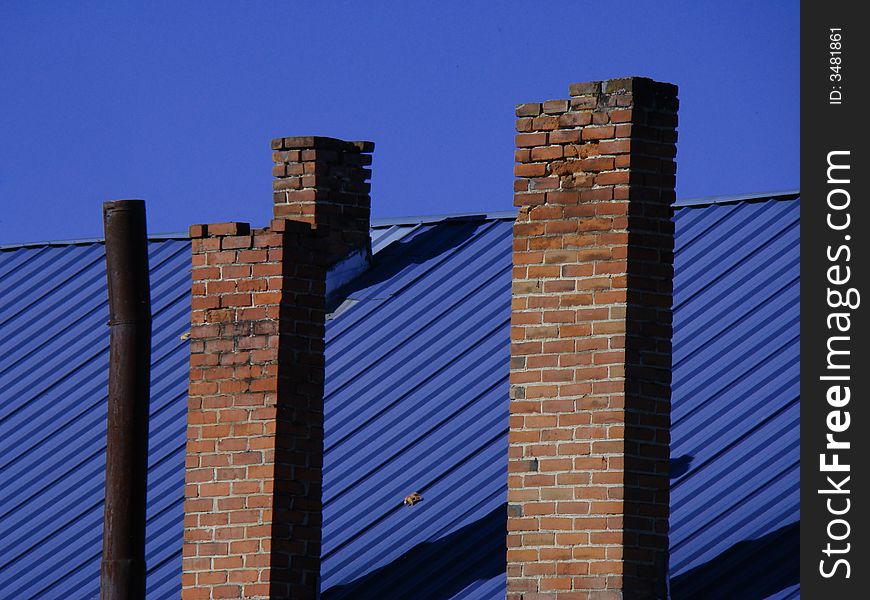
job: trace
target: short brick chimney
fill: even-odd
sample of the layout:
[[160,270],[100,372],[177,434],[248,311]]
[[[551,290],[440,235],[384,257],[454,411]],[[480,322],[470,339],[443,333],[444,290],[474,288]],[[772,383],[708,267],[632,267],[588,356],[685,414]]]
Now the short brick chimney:
[[276,218],[285,218],[308,223],[326,238],[325,249],[330,266],[358,255],[368,261],[371,255],[370,230],[370,169],[365,168],[372,163],[373,142],[350,142],[324,137],[286,137],[273,140],[273,190],[274,214]]
[[191,226],[193,283],[189,401],[187,435],[182,597],[187,600],[221,598],[317,598],[319,582],[322,514],[323,394],[325,305],[328,269],[352,256],[369,257],[369,183],[372,144],[317,137],[293,137],[274,140],[274,218],[268,228],[252,229],[246,222]]
[[514,227],[508,523],[508,595],[509,600],[662,598],[666,595],[669,500],[668,458],[669,450],[673,251],[672,203],[675,197],[675,150],[678,100],[676,87],[640,77],[570,85],[570,99],[518,105],[515,198],[519,213]]

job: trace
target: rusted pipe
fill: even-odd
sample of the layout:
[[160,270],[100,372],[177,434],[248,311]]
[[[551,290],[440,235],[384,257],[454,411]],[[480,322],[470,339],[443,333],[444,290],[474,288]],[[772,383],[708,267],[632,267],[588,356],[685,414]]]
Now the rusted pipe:
[[120,200],[104,203],[103,208],[109,307],[110,342],[106,467],[105,504],[100,589],[100,600],[139,600],[145,598],[145,532],[151,329],[150,295],[145,208],[143,200]]

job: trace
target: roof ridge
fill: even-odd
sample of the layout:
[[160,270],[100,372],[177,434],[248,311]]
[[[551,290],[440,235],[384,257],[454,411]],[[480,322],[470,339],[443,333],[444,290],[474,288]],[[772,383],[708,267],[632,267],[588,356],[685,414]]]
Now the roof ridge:
[[[415,216],[378,218],[371,220],[371,228],[376,229],[398,226],[404,226],[428,224],[446,221],[491,220],[513,220],[516,216],[516,210],[501,211],[456,213]],[[799,188],[792,190],[734,195],[710,196],[677,200],[674,204],[674,208],[697,207],[745,202],[777,200],[781,201],[797,199],[800,194]],[[0,251],[40,247],[78,245],[104,242],[104,238],[100,237],[88,238],[0,244]],[[186,231],[160,234],[148,234],[148,241],[175,240],[186,240],[190,238]]]
[[791,189],[793,190],[766,192],[768,193],[756,193],[733,195],[712,196],[693,198],[682,200],[678,199],[674,204],[676,208],[702,206],[707,206],[717,204],[726,204],[742,202],[777,200],[791,200],[799,198],[800,194],[800,189]]
[[[400,225],[413,225],[440,222],[446,220],[491,220],[514,219],[517,213],[516,209],[507,211],[459,213],[438,215],[429,215],[372,219],[371,226],[376,228]],[[706,206],[717,204],[726,204],[742,202],[797,199],[800,194],[799,188],[790,190],[736,195],[725,195],[690,198],[683,200],[678,199],[674,204],[675,208]]]

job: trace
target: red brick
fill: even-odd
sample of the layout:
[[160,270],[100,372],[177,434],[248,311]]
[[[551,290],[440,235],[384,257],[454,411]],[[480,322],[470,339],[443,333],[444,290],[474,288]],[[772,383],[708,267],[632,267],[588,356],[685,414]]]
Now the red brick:
[[564,114],[559,117],[560,127],[567,128],[581,127],[591,123],[591,112],[569,112],[571,113]]
[[543,163],[531,163],[529,164],[517,164],[514,168],[514,174],[518,177],[540,177],[546,175],[546,165]]
[[[229,223],[191,227],[194,288],[191,319],[190,397],[186,464],[189,470],[185,492],[185,556],[213,557],[213,570],[193,579],[184,571],[182,597],[234,598],[270,593],[272,514],[276,450],[283,447],[314,451],[321,446],[310,434],[322,430],[322,410],[311,412],[311,423],[300,431],[278,428],[274,406],[278,393],[294,393],[293,402],[322,403],[322,389],[310,381],[322,381],[325,279],[327,266],[368,244],[369,177],[370,143],[313,138],[279,138],[273,142],[276,175],[282,177],[277,188],[313,187],[275,192],[272,228],[252,231],[247,224]],[[291,519],[292,534],[303,540],[312,536],[310,529],[294,523],[320,522],[320,456],[295,467],[294,477],[306,481],[312,499],[296,498]],[[319,547],[315,544],[298,544],[288,551],[300,553],[290,561],[296,580],[307,582],[308,589],[298,597],[316,597],[315,583],[319,574]],[[278,347],[300,347],[309,347],[292,362],[278,363]],[[353,214],[358,230],[330,226],[333,216]],[[323,176],[333,167],[352,180],[341,182]],[[314,210],[319,202],[331,207],[344,202],[342,210]],[[311,225],[326,224],[315,234]],[[278,389],[279,377],[289,385]],[[186,561],[184,569],[194,568],[194,563]]]
[[[644,384],[655,399],[636,398],[630,393],[643,382],[630,380],[664,360],[657,350],[670,347],[669,294],[671,266],[649,266],[670,254],[671,239],[664,235],[633,236],[646,247],[628,252],[628,230],[669,231],[670,213],[660,192],[672,199],[673,169],[664,178],[656,161],[673,157],[674,134],[666,130],[656,143],[648,143],[651,121],[670,128],[677,123],[671,114],[658,116],[659,99],[653,96],[674,94],[674,87],[629,79],[571,85],[570,109],[566,101],[544,103],[528,126],[550,131],[546,139],[518,136],[517,176],[522,177],[514,202],[522,208],[515,226],[512,314],[509,480],[509,531],[523,533],[509,538],[508,597],[579,599],[613,597],[650,595],[653,588],[627,590],[622,575],[623,543],[648,544],[631,565],[632,572],[656,573],[652,556],[667,544],[660,539],[667,521],[667,478],[659,475],[625,479],[625,409],[632,405],[642,416],[645,435],[633,440],[653,466],[660,439],[667,440],[667,416],[649,412],[649,406],[668,407],[666,392]],[[627,326],[626,297],[631,290],[664,320],[662,326],[643,325],[644,339]],[[637,505],[622,503],[626,488],[640,485],[639,494],[654,488],[662,510],[625,515]],[[627,540],[622,536],[623,518],[637,515],[639,523],[659,523]],[[539,111],[560,114],[556,126],[549,117],[536,115]],[[606,534],[590,546],[590,536],[607,529]],[[637,360],[639,369],[626,370],[626,360]],[[544,197],[532,196],[532,190],[546,189]],[[642,356],[651,337],[653,349]],[[641,579],[638,586],[655,584]],[[628,203],[643,204],[637,211]],[[637,344],[635,353],[625,350]]]
[[537,146],[544,146],[547,142],[547,133],[528,133],[526,134],[516,134],[516,145],[520,148],[529,148]]
[[557,117],[553,116],[540,116],[532,120],[531,126],[534,131],[551,131],[556,129],[559,125],[559,121]]
[[528,104],[521,104],[516,106],[516,116],[520,117],[527,116],[536,116],[540,114],[541,110],[541,103],[530,103]]
[[[582,138],[584,141],[589,140],[601,140],[614,137],[615,130],[613,126],[591,126],[583,129],[582,132]],[[601,153],[606,153],[603,149]],[[600,144],[598,149],[601,149]]]
[[226,222],[207,225],[208,234],[216,236],[225,236],[246,235],[249,230],[250,232],[250,226],[248,223],[238,222]]

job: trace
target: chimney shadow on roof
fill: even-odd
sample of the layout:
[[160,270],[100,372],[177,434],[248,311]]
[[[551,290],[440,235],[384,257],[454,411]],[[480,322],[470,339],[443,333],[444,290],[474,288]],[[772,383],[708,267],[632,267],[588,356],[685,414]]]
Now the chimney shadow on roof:
[[461,528],[453,533],[434,541],[419,544],[391,563],[346,584],[334,586],[322,591],[321,600],[381,600],[385,598],[423,598],[435,600],[454,598],[476,582],[484,582],[496,577],[506,578],[506,537],[507,505],[503,504],[482,518]]
[[709,561],[671,579],[671,599],[676,600],[701,598],[713,600],[738,598],[749,600],[766,598],[789,587],[799,583],[799,557],[800,523],[796,521],[754,540],[739,541]]
[[389,297],[389,293],[379,288],[380,284],[387,282],[412,265],[421,265],[458,247],[478,234],[481,227],[487,220],[485,215],[474,215],[453,218],[449,217],[437,222],[422,225],[422,231],[409,233],[406,237],[394,241],[374,255],[369,269],[336,291],[331,297],[326,308],[327,313],[334,313],[339,306],[347,300],[382,300]]
[[670,458],[669,467],[669,475],[670,479],[676,479],[686,474],[690,469],[691,463],[694,459],[694,456],[689,454],[685,454],[680,456]]

